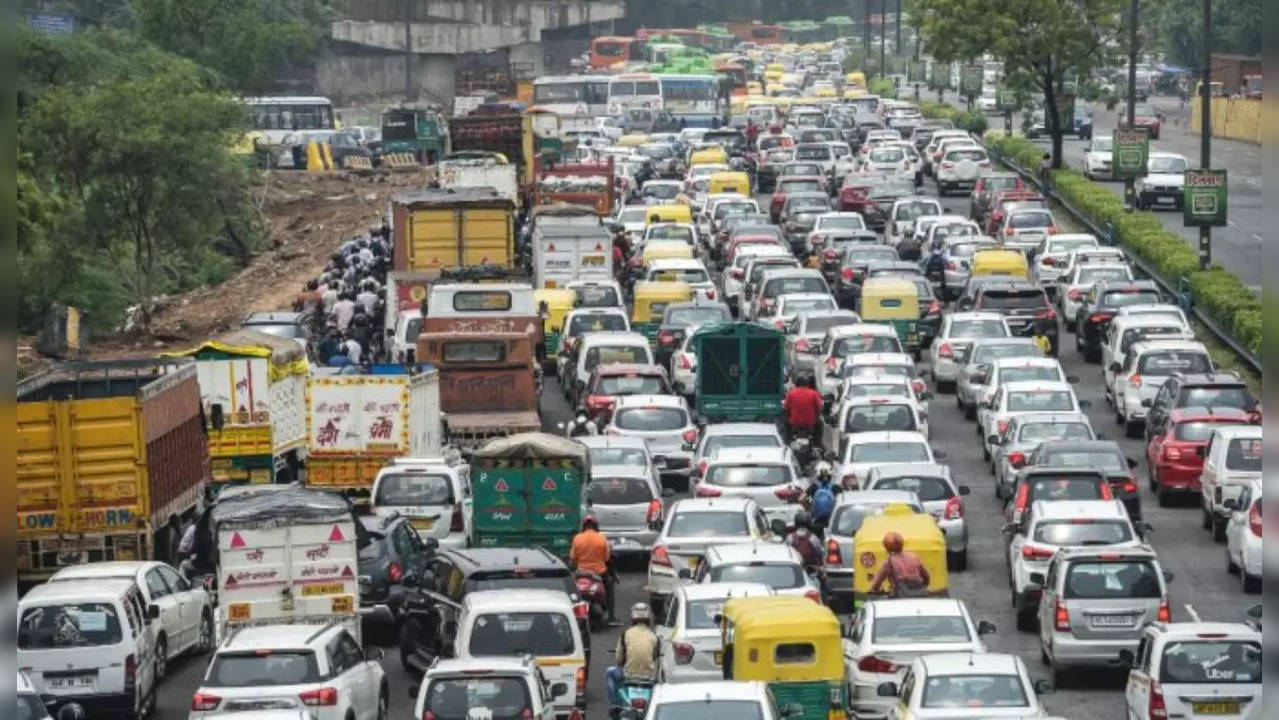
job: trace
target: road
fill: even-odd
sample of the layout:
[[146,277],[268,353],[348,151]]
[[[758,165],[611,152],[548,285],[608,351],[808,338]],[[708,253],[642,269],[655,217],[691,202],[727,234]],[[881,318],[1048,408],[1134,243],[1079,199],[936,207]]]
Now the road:
[[[954,477],[972,488],[964,506],[970,529],[969,570],[951,574],[951,595],[966,600],[974,618],[993,620],[1000,630],[986,639],[991,651],[1019,653],[1037,678],[1048,675],[1040,664],[1036,635],[1016,631],[1002,549],[1002,506],[993,495],[993,478],[974,438],[974,424],[964,419],[951,394],[939,395],[930,404],[930,422],[934,447],[944,451]],[[1236,577],[1226,574],[1223,546],[1212,543],[1206,531],[1200,529],[1197,507],[1161,508],[1146,486],[1147,470],[1141,442],[1123,438],[1122,430],[1114,421],[1101,391],[1099,366],[1085,364],[1067,341],[1060,357],[1067,374],[1079,377],[1078,396],[1093,403],[1089,413],[1093,428],[1118,440],[1127,455],[1140,461],[1135,475],[1141,480],[1144,517],[1155,527],[1151,539],[1164,567],[1175,575],[1170,587],[1174,620],[1189,619],[1184,605],[1191,602],[1205,620],[1242,621],[1246,608],[1260,601],[1259,596],[1243,594]],[[1123,672],[1081,672],[1072,675],[1073,684],[1044,699],[1053,714],[1066,717],[1108,720],[1123,718]],[[160,689],[157,720],[183,719],[205,668],[206,658],[191,658],[171,664],[170,676]],[[615,629],[596,634],[590,672],[587,716],[593,720],[604,718],[603,675],[619,631]],[[410,720],[413,704],[406,693],[414,680],[403,671],[394,657],[384,661],[391,693],[391,719]],[[617,602],[620,616],[633,603],[647,599],[640,589],[646,581],[643,566],[622,568]],[[541,402],[546,429],[568,418],[568,409],[557,389],[549,382]],[[923,186],[926,194],[936,194],[930,181]]]

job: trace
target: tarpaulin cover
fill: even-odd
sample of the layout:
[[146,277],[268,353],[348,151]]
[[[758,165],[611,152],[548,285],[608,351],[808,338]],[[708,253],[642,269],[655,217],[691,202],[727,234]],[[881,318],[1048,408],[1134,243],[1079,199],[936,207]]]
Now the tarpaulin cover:
[[583,464],[587,463],[588,455],[587,447],[574,440],[541,432],[517,434],[493,440],[474,452],[472,457],[481,458],[507,458],[540,459],[575,458]]
[[280,520],[282,525],[294,521],[318,521],[328,522],[352,519],[352,509],[347,500],[336,493],[309,489],[299,485],[249,485],[224,488],[211,511],[211,519],[215,526],[227,523],[246,524],[267,524]]
[[534,217],[545,216],[568,216],[595,215],[596,213],[594,206],[581,204],[561,202],[557,202],[534,207],[531,212]]
[[306,375],[309,370],[309,364],[300,344],[291,339],[282,338],[250,329],[238,329],[223,334],[188,350],[162,354],[166,357],[194,357],[205,351],[211,350],[231,355],[269,358],[268,372],[270,379],[274,382],[288,375]]

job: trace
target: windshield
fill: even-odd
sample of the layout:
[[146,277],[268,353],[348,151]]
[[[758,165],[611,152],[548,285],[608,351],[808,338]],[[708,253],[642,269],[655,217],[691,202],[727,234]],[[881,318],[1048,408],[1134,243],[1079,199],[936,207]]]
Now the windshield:
[[1097,242],[1094,238],[1088,237],[1082,237],[1078,238],[1056,239],[1050,241],[1046,248],[1046,253],[1063,254],[1076,249],[1088,247],[1097,247]]
[[981,162],[987,160],[986,153],[982,150],[975,148],[965,148],[948,151],[946,155],[945,159],[951,161],[961,161],[968,160]]
[[652,720],[763,720],[761,703],[754,701],[716,699],[675,702],[662,702],[652,714]]
[[852,463],[925,463],[933,461],[927,445],[919,443],[886,441],[882,442],[870,442],[854,445],[852,451]]
[[1111,307],[1121,307],[1138,304],[1157,303],[1161,300],[1159,292],[1153,289],[1127,289],[1123,290],[1106,292],[1102,296],[1100,305]]
[[957,707],[970,708],[993,707],[1021,707],[1029,705],[1021,679],[1016,675],[981,675],[965,674],[948,676],[928,676],[925,685],[921,701],[921,707]]
[[1171,174],[1180,174],[1186,172],[1188,165],[1184,159],[1179,158],[1151,157],[1148,159],[1147,172],[1150,174],[1162,173]]
[[1262,650],[1259,643],[1241,640],[1214,640],[1204,639],[1170,643],[1166,645],[1160,667],[1160,682],[1166,684],[1190,684],[1209,683],[1213,685],[1232,684],[1259,684],[1262,680]]
[[748,536],[749,532],[746,516],[740,512],[711,511],[699,512],[676,512],[666,533],[670,537]]
[[662,394],[666,392],[666,386],[660,377],[651,375],[608,375],[600,378],[595,389],[596,394],[615,396],[622,395],[643,395]]
[[715,213],[716,219],[722,219],[734,215],[745,215],[758,212],[758,208],[752,203],[730,202],[728,203],[721,203],[716,206]]
[[835,309],[835,304],[833,298],[807,298],[791,299],[783,298],[779,315],[789,317],[793,317],[801,312],[824,310],[831,310]]
[[1067,477],[1055,478],[1036,478],[1030,481],[1028,491],[1029,499],[1034,500],[1044,499],[1049,501],[1068,500],[1090,500],[1103,499],[1102,487],[1105,481],[1095,477],[1083,477],[1077,478]]
[[1142,375],[1163,376],[1171,375],[1176,372],[1191,373],[1207,373],[1212,371],[1211,359],[1205,353],[1194,351],[1160,351],[1142,354],[1137,365],[1137,373]]
[[1227,449],[1226,466],[1228,470],[1244,472],[1262,472],[1262,443],[1261,439],[1243,438],[1231,440]]
[[869,153],[869,157],[872,162],[887,163],[891,163],[900,162],[905,156],[904,150],[899,147],[882,147],[874,149]]
[[612,331],[627,331],[627,322],[624,316],[614,313],[589,313],[575,315],[569,323],[567,335],[574,336],[589,332]]
[[703,482],[714,485],[736,487],[770,487],[792,482],[793,474],[790,467],[786,465],[718,465],[708,468]]
[[466,720],[473,717],[482,717],[488,720],[519,720],[532,711],[527,683],[521,678],[486,675],[485,677],[447,678],[433,681],[426,692],[423,715],[429,714],[437,720]]
[[1077,277],[1077,284],[1092,284],[1100,281],[1111,280],[1131,280],[1131,271],[1126,267],[1091,267],[1085,266],[1080,268]]
[[1141,560],[1131,561],[1073,561],[1065,580],[1064,597],[1072,599],[1116,599],[1161,598],[1161,589],[1157,571],[1152,562]]
[[870,489],[879,490],[898,490],[915,493],[922,503],[944,501],[955,496],[949,483],[944,479],[939,477],[919,476],[903,476],[897,477],[882,478],[876,481]]
[[662,184],[647,183],[643,188],[641,192],[642,196],[667,200],[674,199],[680,192],[680,187],[675,184],[660,183]]
[[897,337],[885,335],[854,335],[842,337],[836,340],[831,352],[833,357],[845,357],[862,353],[896,353],[901,352],[900,342]]
[[795,151],[794,156],[796,160],[830,160],[832,156],[831,148],[824,146],[798,146]]
[[[989,363],[999,359],[1010,359],[1042,356],[1042,352],[1035,345],[1018,342],[1014,343],[1001,343],[995,344],[977,345],[975,350],[970,350],[970,358],[966,362],[976,364]],[[1051,371],[1051,377],[1056,377],[1056,367],[1043,368]],[[1009,378],[1005,377],[1002,381],[1007,382]]]
[[1052,216],[1047,212],[1033,211],[1035,212],[1019,212],[1011,215],[1008,222],[1009,226],[1018,229],[1051,227],[1054,223]]
[[846,399],[877,396],[902,397],[909,396],[910,392],[907,385],[903,382],[892,383],[888,382],[862,383],[849,384],[846,388],[843,395]]
[[646,504],[653,500],[654,496],[648,482],[642,478],[630,477],[603,477],[593,476],[588,486],[588,498],[591,504],[606,505],[629,505]]
[[870,187],[868,195],[873,198],[892,197],[912,194],[914,190],[913,182],[907,178],[894,178],[876,181]]
[[707,439],[701,451],[702,456],[714,458],[721,449],[740,448],[770,448],[781,447],[780,439],[776,435],[768,434],[726,435],[715,435]]
[[1037,456],[1037,465],[1053,467],[1092,468],[1109,472],[1121,472],[1127,469],[1126,461],[1120,452],[1113,450],[1055,449],[1046,449]]
[[972,639],[966,622],[962,616],[932,616],[910,615],[898,617],[876,617],[872,631],[872,642],[878,645],[904,645],[946,643],[965,643]]
[[1045,293],[1041,290],[989,290],[983,293],[977,307],[981,309],[1008,310],[1013,309],[1034,309],[1047,308],[1049,304]]
[[693,284],[709,282],[709,275],[704,269],[696,268],[676,268],[674,269],[654,269],[650,275],[649,280],[668,282],[682,282]]
[[1038,442],[1060,440],[1089,440],[1093,439],[1088,426],[1082,423],[1072,422],[1051,422],[1047,423],[1031,423],[1022,426],[1017,438],[1018,442]]
[[787,181],[780,183],[777,192],[782,194],[798,192],[808,192],[821,191],[821,185],[820,181],[814,180],[802,180],[800,181]]
[[1009,413],[1022,412],[1070,411],[1076,410],[1072,393],[1067,390],[1030,390],[1009,392],[1007,396],[1006,408]]
[[468,648],[471,656],[505,656],[530,654],[536,657],[573,655],[576,649],[572,629],[572,621],[565,613],[551,612],[510,612],[506,613],[487,613],[479,615],[473,622]]
[[847,414],[844,428],[845,432],[856,432],[902,430],[917,430],[914,412],[907,404],[878,404],[860,405],[854,408]]
[[895,210],[894,218],[898,220],[903,220],[910,221],[925,216],[933,216],[940,215],[940,209],[938,205],[930,202],[902,202],[896,205]]
[[718,629],[720,625],[716,617],[722,614],[725,599],[713,599],[709,600],[699,600],[689,601],[686,606],[685,629],[690,630],[699,630]]
[[766,298],[771,298],[786,294],[815,293],[826,293],[827,289],[823,280],[818,277],[802,277],[781,278],[768,281],[763,289],[762,296]]
[[891,248],[885,247],[858,245],[854,245],[855,250],[850,250],[847,255],[846,259],[849,263],[853,263],[861,265],[868,265],[873,262],[878,261],[896,261],[898,257],[897,251]]
[[1083,522],[1075,520],[1049,520],[1038,523],[1033,534],[1034,541],[1059,546],[1084,546],[1109,545],[1126,542],[1132,539],[1131,529],[1127,521],[1089,521]]
[[1008,333],[1005,324],[1001,319],[993,319],[970,320],[959,320],[951,322],[949,337],[958,338],[1007,337]]
[[[621,307],[617,289],[611,286],[603,285],[587,285],[574,288],[578,305],[584,308],[611,307]],[[620,319],[625,320],[619,315],[614,315]]]
[[662,407],[644,407],[640,408],[626,408],[617,411],[614,416],[614,424],[618,429],[646,432],[679,430],[687,425],[687,414],[683,409]]
[[589,458],[592,466],[599,466],[612,464],[644,467],[648,467],[648,458],[645,450],[637,448],[617,448],[613,447],[603,448],[591,447],[589,451]]
[[122,626],[115,606],[111,604],[87,602],[43,605],[24,608],[18,623],[18,648],[34,650],[69,648],[79,648],[116,645],[122,641]]
[[714,568],[710,574],[712,582],[739,582],[758,583],[776,589],[789,589],[803,586],[805,578],[801,565],[789,563],[784,564],[756,562],[732,564]]
[[321,681],[314,652],[306,651],[268,651],[245,653],[215,653],[205,684],[215,687],[245,687],[283,685],[295,685]]
[[853,216],[843,215],[838,216],[819,218],[818,227],[823,230],[862,230],[866,228],[864,221],[860,215]]
[[1193,387],[1183,390],[1178,406],[1183,407],[1232,407],[1244,410],[1251,410],[1255,404],[1250,392],[1243,386],[1206,386],[1204,387]]
[[822,197],[796,197],[787,202],[787,212],[794,212],[806,209],[829,209],[829,201]]
[[404,473],[383,475],[377,482],[377,493],[373,503],[377,506],[448,505],[454,504],[451,480],[447,475],[437,474]]
[[814,316],[810,315],[805,321],[804,332],[807,335],[822,335],[828,328],[845,326],[855,324],[857,320],[855,317],[844,315],[822,315]]

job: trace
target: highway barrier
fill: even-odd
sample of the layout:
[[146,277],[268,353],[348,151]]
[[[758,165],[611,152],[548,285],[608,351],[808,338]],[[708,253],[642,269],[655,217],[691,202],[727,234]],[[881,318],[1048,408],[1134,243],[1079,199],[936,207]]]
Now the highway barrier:
[[391,169],[401,169],[410,168],[415,169],[419,167],[419,163],[413,153],[401,152],[403,153],[387,153],[382,156],[382,166]]

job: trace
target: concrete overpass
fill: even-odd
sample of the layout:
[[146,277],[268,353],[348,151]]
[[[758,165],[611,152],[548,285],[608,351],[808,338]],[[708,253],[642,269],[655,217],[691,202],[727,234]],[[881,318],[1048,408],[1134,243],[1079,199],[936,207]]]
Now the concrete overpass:
[[[612,22],[625,16],[625,0],[339,0],[334,7],[339,19],[331,22],[331,52],[318,64],[316,82],[317,90],[339,102],[366,97],[404,97],[412,87],[413,99],[425,98],[445,103],[453,98],[458,71],[481,70],[488,65],[508,65],[524,78],[547,74],[548,44],[565,45],[566,51],[583,52],[591,36],[608,32]],[[413,59],[406,59],[406,45]]]

